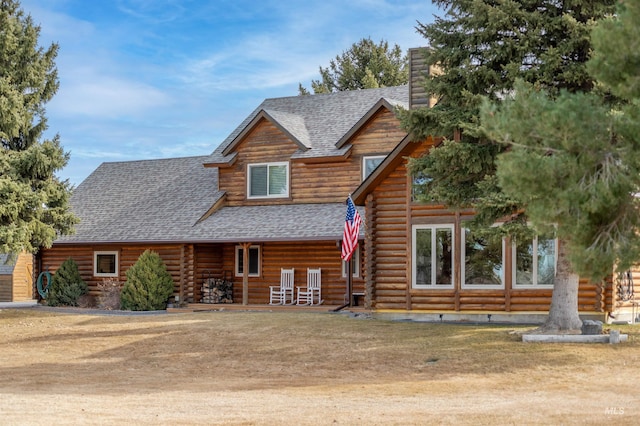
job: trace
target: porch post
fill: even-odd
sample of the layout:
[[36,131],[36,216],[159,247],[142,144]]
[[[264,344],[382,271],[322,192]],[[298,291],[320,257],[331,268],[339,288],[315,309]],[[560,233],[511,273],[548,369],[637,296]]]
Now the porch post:
[[243,250],[243,292],[242,305],[248,305],[248,288],[249,282],[248,284],[249,270],[249,251],[251,243],[246,242],[242,244]]

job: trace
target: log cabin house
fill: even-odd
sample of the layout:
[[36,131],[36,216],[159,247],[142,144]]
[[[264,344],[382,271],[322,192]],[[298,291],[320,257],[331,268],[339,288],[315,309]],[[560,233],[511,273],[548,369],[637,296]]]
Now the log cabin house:
[[[175,281],[175,295],[180,301],[195,303],[202,302],[203,285],[212,278],[233,281],[233,302],[247,304],[268,304],[270,286],[279,284],[281,268],[295,268],[295,286],[305,286],[307,268],[320,268],[324,306],[343,305],[346,301],[346,268],[340,257],[340,246],[346,213],[345,199],[406,135],[393,111],[396,106],[408,107],[408,86],[401,86],[312,96],[298,96],[265,100],[208,156],[141,161],[103,163],[74,190],[71,200],[72,209],[81,219],[75,234],[58,238],[50,249],[41,250],[36,260],[40,271],[55,271],[66,258],[73,257],[92,294],[97,294],[99,283],[105,279],[126,280],[126,272],[146,248],[160,253]],[[353,261],[353,290],[361,294],[364,290],[360,255],[357,251]]]
[[[542,238],[516,245],[504,240],[498,247],[485,245],[463,226],[474,212],[453,212],[441,206],[413,201],[413,179],[406,170],[407,157],[426,154],[435,141],[412,142],[394,112],[395,107],[412,108],[431,105],[419,81],[425,74],[419,48],[410,50],[411,82],[406,86],[264,100],[209,156],[101,164],[74,192],[70,203],[81,220],[74,235],[58,238],[51,249],[42,250],[37,257],[38,269],[55,271],[66,258],[73,257],[93,294],[103,278],[126,279],[125,273],[146,248],[159,252],[175,281],[175,295],[181,302],[202,303],[203,285],[213,279],[225,279],[233,285],[233,303],[268,304],[269,286],[278,284],[281,268],[294,268],[296,285],[305,285],[307,268],[322,268],[322,297],[326,306],[339,306],[351,300],[346,294],[346,266],[339,256],[345,213],[345,199],[351,192],[364,220],[360,246],[352,261],[353,293],[364,295],[365,306],[378,316],[434,320],[541,322],[546,317],[551,297],[557,241]],[[618,306],[612,283],[605,287],[581,280],[578,306],[583,317],[603,319]]]

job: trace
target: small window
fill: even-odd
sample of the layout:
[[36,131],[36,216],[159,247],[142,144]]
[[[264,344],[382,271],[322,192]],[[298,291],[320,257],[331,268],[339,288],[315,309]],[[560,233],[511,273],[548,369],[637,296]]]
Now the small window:
[[386,157],[384,156],[370,156],[368,157],[363,157],[363,180],[365,180],[383,161]]
[[[260,276],[260,254],[261,254],[259,246],[250,246],[249,251],[249,266],[248,275],[252,277]],[[235,272],[236,276],[243,276],[244,272],[244,251],[242,246],[236,246],[236,257],[235,266],[236,264]]]
[[502,238],[491,239],[473,232],[469,229],[463,229],[462,236],[462,257],[463,261],[461,275],[462,273],[462,288],[472,288],[499,289],[504,287],[504,252],[503,247],[504,243]]
[[252,164],[248,166],[248,198],[277,198],[288,197],[289,193],[289,168],[288,163],[268,163],[266,164]]
[[100,251],[98,252],[94,252],[94,276],[99,277],[119,277],[118,266],[118,251]]
[[513,281],[516,287],[553,287],[557,264],[557,240],[552,238],[536,237],[532,241],[514,242],[512,247],[513,259]]
[[422,171],[417,171],[412,176],[412,182],[411,193],[412,201],[424,202],[429,201],[434,201],[428,199],[427,194],[427,186],[433,179],[428,176]]
[[[358,245],[350,260],[352,277],[357,279],[360,275],[360,245]],[[342,263],[342,277],[347,278],[347,262],[343,260]]]
[[454,259],[454,248],[453,243],[454,229],[454,225],[414,225],[412,235],[413,239],[412,244],[412,287],[417,288],[449,288],[453,287],[454,279],[453,273]]

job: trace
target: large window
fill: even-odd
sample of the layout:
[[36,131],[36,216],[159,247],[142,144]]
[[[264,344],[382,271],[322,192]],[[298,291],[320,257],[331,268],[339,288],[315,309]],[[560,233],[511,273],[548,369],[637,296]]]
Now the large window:
[[538,287],[542,286],[549,287],[553,287],[557,261],[557,240],[551,238],[537,237],[532,240],[518,242],[517,240],[513,245],[512,249],[513,257],[513,281],[515,286],[524,287]]
[[248,166],[248,198],[253,198],[286,197],[289,195],[289,166],[285,161],[280,163],[252,164]]
[[462,271],[462,286],[469,288],[504,288],[504,257],[503,242],[502,238],[493,238],[481,235],[481,233],[475,233],[468,229],[463,229],[462,236],[462,257],[464,260]]
[[[249,264],[248,275],[254,277],[260,275],[260,262],[261,252],[259,246],[250,246],[248,254],[249,256]],[[235,272],[236,276],[243,276],[244,272],[244,251],[242,246],[236,246],[235,266]]]
[[118,266],[118,251],[95,251],[94,254],[94,276],[99,277],[119,277]]
[[369,156],[367,157],[363,157],[363,180],[365,180],[383,161],[386,157],[384,156]]
[[415,225],[413,228],[412,267],[412,286],[415,288],[453,287],[454,277],[453,278],[454,252],[453,243],[454,225]]

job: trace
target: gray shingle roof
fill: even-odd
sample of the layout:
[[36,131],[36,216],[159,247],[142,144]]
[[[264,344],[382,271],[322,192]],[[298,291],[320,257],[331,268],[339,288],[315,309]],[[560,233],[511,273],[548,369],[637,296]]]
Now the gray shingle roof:
[[321,204],[300,204],[268,206],[223,207],[205,220],[198,222],[223,195],[218,189],[218,168],[204,168],[203,163],[225,163],[235,154],[224,152],[259,114],[266,114],[295,139],[301,145],[294,158],[342,155],[350,146],[335,146],[382,100],[393,106],[408,107],[408,86],[384,88],[334,93],[323,95],[301,96],[267,99],[242,122],[210,156],[124,162],[104,163],[75,189],[70,202],[73,210],[81,219],[74,235],[59,237],[55,243],[179,242],[255,242],[266,241],[341,239],[346,208],[343,203]]
[[7,263],[6,264],[8,257],[9,259],[9,255],[5,254],[0,254],[0,275],[9,275],[13,273],[15,266],[15,261]]
[[168,159],[124,162],[103,163],[84,181],[74,190],[70,203],[75,214],[81,218],[81,223],[76,226],[76,234],[59,238],[56,243],[89,242],[147,241],[182,241],[194,225],[223,194],[218,190],[217,169],[203,167],[203,162],[206,157],[188,157]]
[[341,239],[346,210],[345,203],[224,207],[200,222],[202,217],[223,194],[217,188],[217,169],[202,167],[203,156],[157,160],[104,163],[76,188],[71,198],[72,211],[81,218],[81,223],[76,226],[76,234],[58,238],[55,243],[182,242],[248,242]]
[[[224,207],[195,227],[193,238],[209,238],[217,242],[253,242],[303,240],[338,240],[342,238],[347,205],[343,203],[330,203],[328,204],[300,204],[257,206]],[[364,227],[361,232],[364,236]]]
[[348,147],[339,148],[335,146],[345,134],[349,132],[368,111],[379,101],[383,99],[394,106],[402,106],[408,109],[408,86],[401,86],[373,89],[340,92],[328,94],[277,98],[266,99],[228,136],[212,154],[207,161],[213,163],[223,163],[229,159],[224,151],[235,143],[237,138],[262,110],[275,120],[303,145],[311,149],[300,149],[292,158],[302,158],[340,155],[344,153]]

